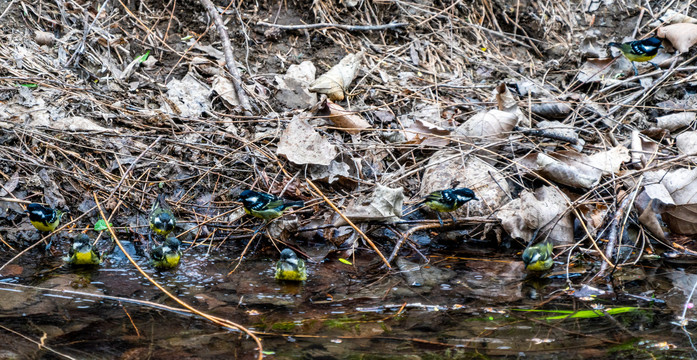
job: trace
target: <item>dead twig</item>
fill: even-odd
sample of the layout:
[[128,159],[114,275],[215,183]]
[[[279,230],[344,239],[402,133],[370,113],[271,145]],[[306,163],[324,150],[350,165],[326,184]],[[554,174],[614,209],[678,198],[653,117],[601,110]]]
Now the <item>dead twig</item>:
[[256,23],[259,25],[273,27],[285,30],[319,29],[326,28],[335,28],[350,31],[362,31],[383,30],[407,26],[409,23],[399,23],[393,22],[388,24],[378,25],[351,25],[327,23],[308,24],[298,25],[288,25],[274,24],[261,21]]
[[245,91],[242,86],[241,74],[235,65],[235,59],[232,50],[231,43],[221,16],[213,3],[209,0],[200,0],[214,21],[215,24],[221,39],[221,43],[226,62],[226,67],[232,76],[233,84],[237,97],[242,108],[249,112],[252,111],[252,107]]

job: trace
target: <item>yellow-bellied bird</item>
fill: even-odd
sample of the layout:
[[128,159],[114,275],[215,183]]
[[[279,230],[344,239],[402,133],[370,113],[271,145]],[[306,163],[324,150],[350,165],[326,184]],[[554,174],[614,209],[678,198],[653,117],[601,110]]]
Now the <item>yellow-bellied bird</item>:
[[[472,200],[478,200],[472,190],[468,188],[458,188],[454,189],[450,189],[434,191],[427,196],[421,203],[436,211],[441,227],[443,223],[441,218],[439,212],[451,212],[456,210],[466,203]],[[451,214],[453,222],[454,224],[455,220],[454,215]]]
[[307,273],[304,261],[298,257],[294,251],[286,247],[281,253],[280,260],[276,263],[275,279],[289,281],[303,281],[307,280]]
[[149,219],[150,228],[157,234],[165,237],[176,227],[176,220],[172,211],[166,201],[164,194],[159,194],[152,206]]
[[58,227],[63,213],[62,211],[46,207],[36,203],[32,203],[27,206],[25,211],[29,216],[30,222],[35,228],[41,232],[52,232]]
[[66,257],[67,262],[73,265],[97,265],[102,261],[99,252],[92,246],[91,239],[85,234],[79,234],[72,242],[69,251],[67,259]]
[[549,238],[531,246],[529,245],[524,251],[522,257],[526,269],[530,271],[546,271],[553,267],[553,243]]
[[158,269],[170,269],[175,267],[179,264],[182,254],[180,247],[181,243],[176,237],[168,237],[161,246],[153,248],[151,252],[151,258],[153,266]]
[[659,49],[663,47],[661,39],[654,37],[650,37],[650,38],[622,43],[610,42],[609,46],[618,48],[627,59],[631,61],[634,70],[635,76],[638,76],[638,72],[634,62],[648,62],[658,69],[658,65],[649,61],[657,55]]
[[297,206],[301,207],[305,205],[303,201],[287,201],[274,195],[266,193],[249,190],[245,190],[239,196],[238,201],[242,202],[245,212],[258,218],[261,218],[267,221],[281,216],[284,210],[290,207]]

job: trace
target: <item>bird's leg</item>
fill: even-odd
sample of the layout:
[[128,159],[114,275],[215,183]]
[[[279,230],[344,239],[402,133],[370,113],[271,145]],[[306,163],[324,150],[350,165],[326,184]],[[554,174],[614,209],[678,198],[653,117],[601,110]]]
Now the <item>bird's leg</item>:
[[450,213],[452,219],[452,223],[454,224],[456,223],[456,219],[453,212]]
[[636,76],[640,75],[639,74],[634,62],[633,61],[631,62],[632,64],[635,75]]
[[653,65],[656,70],[660,70],[660,67],[655,63],[649,61],[650,64]]
[[443,228],[444,224],[440,216],[439,212],[436,211],[436,214],[438,218],[441,228],[442,226]]
[[[49,236],[48,241],[44,240],[45,244],[45,252],[50,252],[51,250],[52,241],[52,237],[50,237]],[[40,233],[41,236],[44,236],[44,233]]]

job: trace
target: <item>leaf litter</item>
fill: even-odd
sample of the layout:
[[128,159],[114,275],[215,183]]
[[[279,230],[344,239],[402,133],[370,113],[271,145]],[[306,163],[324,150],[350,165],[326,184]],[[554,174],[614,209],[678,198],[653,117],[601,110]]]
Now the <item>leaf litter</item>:
[[[695,40],[693,19],[678,4],[594,2],[579,12],[581,4],[530,2],[509,6],[496,2],[480,7],[438,3],[292,2],[284,9],[267,3],[218,9],[228,23],[237,60],[231,64],[212,28],[202,19],[178,17],[176,26],[157,20],[177,17],[168,6],[156,2],[135,10],[116,3],[107,8],[86,8],[74,2],[43,5],[10,2],[2,15],[19,26],[3,28],[0,49],[0,139],[3,215],[3,238],[22,250],[37,237],[23,226],[19,204],[26,200],[72,209],[71,220],[87,213],[55,240],[61,245],[79,229],[100,219],[93,196],[107,209],[119,209],[110,222],[128,243],[146,242],[148,209],[157,193],[167,193],[181,223],[176,231],[187,241],[182,272],[194,279],[201,261],[191,254],[221,254],[218,274],[227,273],[236,259],[262,275],[272,263],[253,264],[251,259],[275,258],[274,249],[291,246],[308,259],[314,279],[306,285],[318,293],[348,298],[355,294],[330,283],[330,279],[375,281],[375,291],[360,290],[367,298],[379,293],[396,302],[448,289],[467,300],[518,301],[523,297],[521,251],[530,242],[551,239],[555,246],[555,269],[583,269],[576,279],[567,270],[565,296],[599,282],[621,296],[628,290],[612,285],[612,274],[640,266],[654,267],[656,254],[669,272],[671,263],[694,264],[697,246],[690,237],[697,232],[697,192],[694,165],[695,90],[691,74]],[[235,196],[249,187],[306,204],[265,227],[243,214]],[[634,79],[630,62],[607,49],[607,42],[641,38],[655,28],[667,47],[656,57],[660,70],[641,62],[639,77]],[[468,186],[478,197],[455,212],[457,222],[441,228],[430,211],[417,207],[423,197],[434,190]],[[280,22],[316,24],[410,24],[367,30],[328,26],[285,29],[264,24],[278,13]],[[396,269],[410,273],[391,277],[377,253],[396,253]],[[437,260],[443,250],[475,253],[474,261]],[[675,309],[690,302],[689,284],[672,279],[681,288]],[[225,314],[231,299],[200,298]],[[15,279],[28,280],[35,265],[11,270]],[[408,282],[405,289],[392,292],[389,280]],[[254,106],[245,109],[238,89],[242,89]],[[246,286],[238,278],[233,285],[215,284],[227,290]],[[202,8],[178,4],[201,15]],[[243,71],[240,78],[231,75],[230,67]],[[16,253],[7,250],[4,268]],[[348,227],[339,213],[357,224]],[[106,249],[108,235],[96,243]],[[319,191],[308,185],[307,179],[317,182]],[[58,22],[65,28],[47,33]],[[337,211],[327,205],[324,196],[337,206]],[[507,261],[502,267],[489,259]]]

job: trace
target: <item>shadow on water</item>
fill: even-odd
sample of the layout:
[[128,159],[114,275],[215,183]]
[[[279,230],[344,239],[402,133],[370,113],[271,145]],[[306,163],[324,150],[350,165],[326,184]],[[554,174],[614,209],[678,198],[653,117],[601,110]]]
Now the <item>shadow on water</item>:
[[[186,251],[179,269],[160,272],[154,271],[143,254],[133,250],[136,261],[157,281],[200,310],[247,326],[261,335],[266,354],[279,358],[338,359],[395,359],[399,358],[456,359],[514,357],[543,358],[690,358],[695,356],[689,339],[675,322],[697,276],[657,264],[647,264],[640,275],[617,273],[614,293],[610,284],[600,289],[575,285],[571,292],[564,273],[542,279],[525,276],[521,263],[512,257],[495,259],[469,254],[432,255],[428,265],[418,264],[419,259],[397,259],[394,270],[387,274],[370,255],[353,258],[351,266],[331,257],[320,263],[308,262],[310,277],[304,284],[273,281],[273,266],[278,254],[272,249],[263,249],[246,259],[234,274],[225,276],[236,262],[202,246]],[[102,358],[138,359],[254,357],[256,345],[236,329],[223,329],[182,310],[138,273],[116,250],[100,267],[81,269],[67,267],[59,256],[51,257],[36,253],[5,269],[0,289],[1,341],[0,358],[62,358],[61,354],[79,359]],[[687,318],[695,315],[690,308]]]

